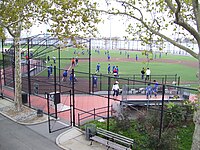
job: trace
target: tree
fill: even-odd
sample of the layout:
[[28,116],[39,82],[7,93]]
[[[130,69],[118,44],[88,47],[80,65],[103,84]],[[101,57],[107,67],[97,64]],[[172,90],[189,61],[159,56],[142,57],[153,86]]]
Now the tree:
[[76,0],[72,1],[60,0],[54,0],[50,1],[46,0],[22,0],[24,1],[16,0],[0,0],[0,34],[1,38],[5,38],[5,30],[12,36],[14,40],[15,60],[15,96],[14,100],[15,102],[16,108],[19,112],[21,110],[22,102],[22,98],[21,93],[22,89],[21,70],[21,55],[20,42],[21,32],[26,29],[30,29],[34,24],[36,22],[49,24],[51,28],[50,28],[49,32],[56,36],[61,40],[68,37],[74,37],[79,34],[83,35],[94,36],[93,34],[96,30],[95,24],[99,22],[98,15],[98,13],[91,13],[91,9],[96,8],[96,3],[90,3],[89,0]]
[[[130,23],[126,31],[131,35],[135,35],[137,36],[146,43],[150,44],[151,40],[156,40],[158,44],[164,40],[171,43],[177,47],[187,52],[192,56],[198,60],[200,69],[200,54],[199,56],[200,48],[200,4],[199,0],[153,0],[155,1],[149,0],[105,0],[108,6],[103,9],[97,11],[103,12],[110,15],[120,15],[124,17]],[[194,150],[200,149],[200,108],[198,107],[196,112],[194,116],[195,130],[193,135],[193,139],[192,148]],[[187,38],[194,42],[198,44],[198,48],[197,53],[191,48],[181,44],[180,41],[173,38],[177,34],[181,37]],[[200,86],[200,71],[198,71],[198,83]],[[198,100],[200,103],[200,98]]]

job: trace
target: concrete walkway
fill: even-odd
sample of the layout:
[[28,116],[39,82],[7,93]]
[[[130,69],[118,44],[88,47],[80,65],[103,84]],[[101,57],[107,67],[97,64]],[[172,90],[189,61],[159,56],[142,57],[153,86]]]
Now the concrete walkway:
[[105,150],[108,149],[104,146],[98,143],[94,142],[90,145],[91,142],[86,140],[85,135],[81,130],[75,127],[72,128],[64,132],[57,137],[56,141],[57,145],[62,148],[68,150]]
[[[90,145],[91,142],[87,140],[86,139],[84,132],[80,130],[80,129],[76,127],[72,127],[72,128],[65,129],[65,131],[59,135],[57,136],[56,141],[53,141],[60,147],[65,150],[103,150],[107,149],[105,146],[95,142],[94,141],[92,145]],[[41,122],[41,119],[37,120],[36,118],[35,121],[31,120],[30,122],[25,120],[25,123],[24,123],[20,121],[16,120],[16,115],[9,115],[7,112],[7,110],[10,106],[12,109],[14,105],[13,101],[12,101],[8,99],[4,99],[0,98],[0,113],[6,117],[20,124],[22,124],[26,126],[29,126],[42,123],[43,122],[47,122],[47,120],[46,119]],[[41,135],[42,134],[39,128],[38,127],[38,131]],[[34,111],[33,109],[29,108],[31,112]],[[48,127],[45,129],[48,130]],[[20,115],[22,115],[21,113]],[[51,134],[50,132],[49,134]],[[47,119],[47,116],[46,117]]]

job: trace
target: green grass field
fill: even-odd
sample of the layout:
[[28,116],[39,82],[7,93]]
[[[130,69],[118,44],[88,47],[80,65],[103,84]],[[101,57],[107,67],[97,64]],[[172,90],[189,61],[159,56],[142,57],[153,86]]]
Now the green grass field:
[[[110,63],[112,69],[112,65],[119,66],[119,73],[121,76],[132,77],[134,73],[139,75],[142,67],[146,67],[145,68],[149,67],[151,70],[151,75],[174,75],[176,74],[181,77],[181,81],[197,82],[196,73],[198,69],[199,68],[194,68],[180,64],[174,64],[158,62],[152,62],[150,61],[149,63],[145,61],[135,62],[135,57],[137,53],[139,60],[142,59],[146,58],[146,56],[142,55],[142,52],[130,51],[121,51],[121,55],[119,50],[110,50],[109,53],[111,57],[111,61],[109,62],[107,59],[107,55],[104,53],[108,51],[106,50],[100,50],[100,54],[99,54],[93,50],[91,52],[91,57],[93,61],[91,63],[91,72],[94,73],[96,72],[96,66],[99,61],[101,65],[100,73],[105,74],[107,74],[107,69],[108,63]],[[60,51],[61,61],[60,68],[62,69],[66,69],[70,66],[71,62],[71,58],[76,57],[78,54],[79,61],[79,65],[75,67],[75,71],[86,72],[88,72],[89,64],[89,59],[86,59],[89,57],[88,52],[87,50],[72,48],[65,48],[67,49],[63,49]],[[57,59],[57,61],[56,65],[58,68],[58,58],[59,54],[58,50],[48,49],[45,51],[43,51],[43,47],[35,47],[36,48],[31,50],[35,51],[35,54],[39,53],[39,57],[45,57],[50,56],[51,59],[54,55]],[[197,60],[192,57],[188,56],[173,55],[171,54],[166,55],[163,53],[161,59],[158,58],[160,54],[156,54],[156,60],[157,59],[162,60],[170,59],[171,60],[182,60],[186,61],[197,62]],[[42,71],[43,72],[38,75],[47,76],[47,70]],[[52,59],[51,61],[47,63],[47,66],[54,65]],[[127,59],[127,53],[129,53],[130,57],[131,58]],[[82,51],[84,51],[85,55],[81,55]],[[155,57],[155,56],[149,55],[149,58]],[[0,55],[0,59],[2,59],[2,55]],[[74,54],[74,51],[76,51],[76,54]],[[119,61],[116,60],[119,59]]]
[[[96,72],[96,66],[98,62],[100,62],[101,66],[100,73],[105,74],[107,74],[107,69],[108,63],[111,63],[111,69],[113,65],[118,66],[119,66],[119,71],[120,75],[124,76],[128,76],[132,77],[133,74],[138,74],[139,76],[142,67],[149,67],[151,70],[151,74],[154,75],[174,75],[176,74],[181,77],[181,81],[197,82],[196,73],[198,69],[199,68],[194,68],[187,66],[186,66],[179,64],[174,64],[158,62],[136,62],[134,61],[136,53],[138,55],[139,59],[143,58],[147,58],[140,52],[127,52],[130,54],[130,58],[126,59],[125,53],[124,50],[120,56],[120,51],[116,50],[114,50],[110,51],[111,59],[111,61],[107,61],[107,55],[105,55],[105,50],[102,50],[99,54],[93,50],[92,52],[92,56],[93,60],[91,63],[91,72],[94,73]],[[72,61],[68,58],[76,57],[78,55],[74,55],[74,50],[76,49],[70,48],[66,49],[68,50],[62,50],[61,53],[61,68],[66,68],[66,66],[70,66],[70,61]],[[163,54],[162,59],[183,60],[191,61],[192,62],[196,62],[197,60],[192,57],[188,56],[168,55]],[[86,72],[88,72],[89,61],[84,61],[84,62],[80,62],[78,66],[76,68],[75,66],[75,71]],[[85,55],[79,55],[79,60],[83,59],[84,58],[88,58],[88,56],[86,50],[85,51]],[[58,52],[52,52],[48,54],[51,58],[53,55],[57,57],[58,56]],[[115,58],[121,58],[126,60],[122,62],[118,61],[112,61]],[[39,75],[47,75],[46,71]],[[97,61],[101,58],[105,59],[104,60],[104,61]],[[51,61],[46,65],[49,65],[53,63],[53,61]],[[82,50],[75,50],[81,53]]]

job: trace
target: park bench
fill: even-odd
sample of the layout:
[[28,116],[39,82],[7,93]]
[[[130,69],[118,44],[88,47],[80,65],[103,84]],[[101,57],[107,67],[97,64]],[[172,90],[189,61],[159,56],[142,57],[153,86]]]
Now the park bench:
[[95,135],[90,137],[91,143],[92,146],[92,142],[95,141],[104,145],[108,148],[106,149],[112,148],[116,150],[132,150],[133,144],[134,144],[134,140],[130,138],[128,138],[124,136],[114,133],[110,131],[109,131],[99,128],[96,129],[96,133]]

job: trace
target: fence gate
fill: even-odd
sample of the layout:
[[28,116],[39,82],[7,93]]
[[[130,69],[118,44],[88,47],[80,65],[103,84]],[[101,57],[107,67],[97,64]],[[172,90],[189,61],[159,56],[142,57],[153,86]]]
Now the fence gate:
[[71,91],[69,91],[62,93],[56,92],[46,93],[47,102],[48,112],[48,117],[49,133],[50,133],[61,130],[66,128],[71,127],[72,123],[72,112],[71,95]]

